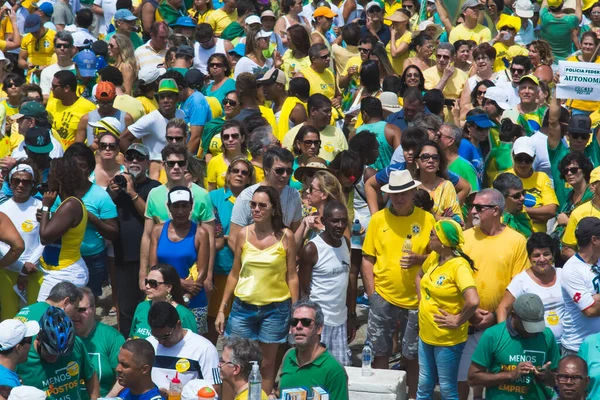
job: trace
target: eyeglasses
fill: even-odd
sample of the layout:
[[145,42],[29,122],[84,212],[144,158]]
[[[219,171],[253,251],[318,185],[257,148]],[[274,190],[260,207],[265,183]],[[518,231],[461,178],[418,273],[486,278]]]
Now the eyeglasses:
[[239,139],[241,135],[238,133],[235,133],[231,134],[222,134],[222,140],[227,141],[231,139],[232,140],[237,140]]
[[168,339],[172,334],[175,328],[176,327],[173,327],[170,332],[164,335],[160,336],[158,336],[153,334],[154,338],[159,341]]
[[209,68],[223,68],[224,66],[224,64],[222,63],[210,63],[209,66]]
[[453,139],[453,137],[448,135],[444,135],[441,131],[437,131],[435,135],[438,140],[442,137],[450,139]]
[[473,204],[472,207],[476,209],[477,212],[481,212],[486,209],[490,208],[494,208],[498,206],[494,205],[478,204],[477,204]]
[[570,381],[575,384],[578,384],[582,382],[585,377],[580,375],[576,375],[562,374],[558,373],[560,374],[556,374],[556,381],[560,383],[567,383]]
[[313,319],[309,318],[294,318],[290,319],[290,326],[295,327],[296,327],[299,322],[301,323],[303,327],[309,327],[314,321]]
[[319,187],[315,187],[311,185],[306,189],[306,191],[309,195],[310,194],[314,193],[315,191],[319,192],[323,192],[322,191]]
[[283,175],[285,174],[290,175],[294,172],[293,168],[290,168],[281,167],[277,168],[272,168],[272,171],[276,173],[275,174],[279,175]]
[[112,143],[100,142],[98,145],[98,146],[100,150],[106,150],[115,151],[118,147],[116,143]]
[[160,282],[154,279],[144,279],[145,285],[146,285],[153,289],[157,288],[160,284],[164,284],[166,282]]
[[577,140],[582,139],[586,141],[587,143],[588,139],[589,141],[590,135],[589,133],[573,133],[569,132],[570,139],[574,139]]
[[14,177],[10,179],[12,187],[13,186],[18,186],[21,184],[26,185],[24,186],[31,185],[33,181],[32,179],[21,179]]
[[177,160],[179,161],[165,161],[165,163],[169,168],[173,168],[177,165],[181,168],[185,167],[186,166],[186,162],[182,160]]
[[379,7],[373,7],[369,8],[367,12],[370,13],[378,13],[382,11],[383,10]]
[[115,48],[117,47],[117,46],[111,43],[109,43],[108,46],[108,48],[112,48],[110,49]]
[[523,68],[517,68],[511,67],[510,70],[511,74],[524,74],[526,70]]
[[436,54],[436,58],[441,59],[450,59],[451,57],[450,55],[438,54]]
[[230,170],[231,174],[238,175],[236,174],[240,174],[243,176],[249,176],[249,174],[250,174],[248,170],[236,168],[233,168]]
[[358,47],[359,52],[363,53],[367,53],[367,54],[371,53],[371,50],[363,47]]
[[596,11],[595,12],[591,12],[591,15],[600,15],[600,12]]
[[58,43],[57,45],[56,43],[54,47],[60,49],[67,49],[73,47],[70,44],[66,43]]
[[237,102],[234,100],[229,99],[225,98],[222,101],[222,105],[226,106],[229,105],[233,107],[237,106]]
[[527,155],[515,155],[514,158],[515,163],[522,164],[532,164],[534,160],[533,158]]
[[184,137],[172,136],[166,136],[166,140],[169,142],[182,142],[184,139]]
[[238,366],[239,365],[232,362],[223,360],[222,356],[220,359],[219,357],[219,361],[218,365],[220,366],[229,364],[234,366]]
[[267,203],[261,202],[251,201],[249,203],[251,211],[252,210],[258,207],[259,209],[263,210],[267,209],[269,205]]
[[563,169],[563,175],[572,174],[574,175],[575,174],[580,170],[582,169],[578,167],[569,167],[571,168],[567,168]]
[[330,57],[330,53],[327,54],[322,56],[319,56],[320,59],[325,60],[330,59],[331,55]]
[[302,140],[302,142],[305,146],[312,147],[313,145],[316,147],[320,147],[321,144],[321,140]]
[[440,157],[439,154],[432,154],[424,153],[420,155],[419,158],[421,161],[426,162],[430,160],[430,159],[436,162],[440,161]]
[[132,162],[136,160],[139,161],[143,161],[147,160],[147,157],[137,152],[129,152],[125,154],[125,159],[130,162]]
[[521,191],[511,195],[507,195],[506,197],[509,197],[515,200],[520,200],[523,196],[524,198],[527,192],[525,191],[527,190],[523,190]]

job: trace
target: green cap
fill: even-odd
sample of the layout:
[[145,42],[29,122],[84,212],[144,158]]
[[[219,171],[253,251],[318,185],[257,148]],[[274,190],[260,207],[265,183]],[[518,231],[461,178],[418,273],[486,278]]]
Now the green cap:
[[165,93],[173,93],[178,94],[179,90],[177,84],[175,80],[171,78],[165,78],[167,79],[162,79],[159,84],[158,93],[158,94]]
[[513,309],[516,315],[519,317],[526,332],[533,334],[543,332],[546,326],[544,319],[544,305],[541,299],[538,295],[531,293],[526,293],[517,298],[513,305]]
[[19,112],[11,117],[12,120],[17,120],[23,117],[42,118],[48,118],[48,114],[46,110],[43,105],[35,101],[30,101],[21,106]]

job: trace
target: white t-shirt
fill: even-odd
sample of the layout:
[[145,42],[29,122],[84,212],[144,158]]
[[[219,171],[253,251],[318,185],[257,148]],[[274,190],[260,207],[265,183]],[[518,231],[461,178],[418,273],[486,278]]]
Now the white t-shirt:
[[561,280],[563,298],[565,305],[565,311],[563,321],[563,333],[561,341],[563,346],[572,351],[577,351],[585,338],[590,335],[600,332],[600,317],[588,317],[584,315],[582,311],[592,306],[595,302],[592,296],[600,292],[600,276],[591,270],[591,266],[581,259],[578,253],[565,263]]
[[541,299],[544,305],[546,326],[552,330],[557,341],[560,343],[563,332],[563,327],[562,322],[564,314],[564,304],[562,296],[561,277],[563,270],[559,268],[556,271],[556,280],[554,285],[550,287],[543,287],[537,284],[525,270],[514,277],[506,289],[516,298],[526,293],[532,293],[538,295]]
[[[161,151],[166,145],[166,128],[168,121],[160,112],[159,110],[156,110],[142,117],[133,124],[128,127],[129,131],[138,139],[142,139],[142,143],[148,147],[151,154],[149,159],[160,161],[161,159]],[[177,109],[174,118],[185,119],[185,114],[181,109]]]
[[[63,156],[64,152],[61,142],[58,141],[51,133],[50,138],[53,145],[53,149],[49,154],[51,159],[60,158]],[[27,158],[27,154],[25,150],[25,142],[23,139],[19,144],[12,152],[11,157],[18,159],[23,158]]]
[[18,203],[12,198],[0,205],[0,211],[7,215],[13,223],[23,240],[26,248],[17,261],[8,267],[9,271],[20,272],[25,262],[29,262],[38,265],[44,248],[40,241],[39,232],[39,223],[36,218],[36,211],[42,207],[42,201],[31,196],[30,199],[23,203]]
[[538,172],[545,172],[551,180],[552,179],[551,166],[549,159],[548,146],[547,147],[548,136],[540,131],[536,131],[530,138],[531,138],[530,142],[535,149],[535,157],[533,165],[533,169]]
[[266,59],[265,65],[261,66],[256,63],[248,57],[242,57],[235,66],[234,77],[235,80],[239,74],[247,72],[253,74],[257,79],[262,77],[268,70],[272,68],[273,63],[272,59]]
[[186,329],[186,333],[182,340],[173,347],[166,347],[162,345],[152,336],[146,339],[151,343],[155,350],[155,361],[152,371],[152,381],[160,388],[168,389],[170,382],[176,375],[176,366],[179,365],[180,370],[185,371],[179,373],[178,377],[181,381],[183,388],[190,381],[194,379],[204,379],[210,382],[210,384],[222,384],[219,374],[219,356],[217,350],[213,344],[205,338]]
[[[247,188],[242,191],[235,202],[233,208],[230,222],[243,227],[253,223],[252,212],[249,203],[252,199],[254,192],[262,184],[258,183]],[[282,208],[284,224],[289,227],[294,222],[299,221],[302,217],[302,205],[300,196],[298,191],[289,186],[285,186],[280,196],[281,206]]]
[[101,34],[106,34],[107,32],[108,26],[113,18],[116,12],[116,0],[95,0],[93,4],[100,6],[103,11],[103,16],[98,16],[99,32]]
[[58,63],[55,63],[43,69],[40,75],[40,85],[43,95],[49,95],[51,91],[51,87],[52,81],[56,72],[64,70],[68,70],[75,71],[75,63],[68,66],[64,67],[59,66]]

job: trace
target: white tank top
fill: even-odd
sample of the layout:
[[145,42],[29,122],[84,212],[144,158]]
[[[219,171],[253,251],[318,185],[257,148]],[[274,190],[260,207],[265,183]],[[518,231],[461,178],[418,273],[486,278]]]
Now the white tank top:
[[218,38],[215,45],[212,48],[208,49],[203,48],[198,42],[194,44],[195,53],[194,62],[194,67],[200,70],[203,74],[207,75],[207,65],[208,59],[212,54],[219,53],[227,55],[224,46],[224,39]]
[[316,246],[318,255],[318,262],[313,266],[310,287],[310,300],[316,302],[321,306],[324,316],[325,325],[334,327],[346,323],[347,319],[347,311],[346,302],[348,281],[350,265],[350,251],[344,238],[340,247],[335,248],[324,242],[320,235],[310,240]]

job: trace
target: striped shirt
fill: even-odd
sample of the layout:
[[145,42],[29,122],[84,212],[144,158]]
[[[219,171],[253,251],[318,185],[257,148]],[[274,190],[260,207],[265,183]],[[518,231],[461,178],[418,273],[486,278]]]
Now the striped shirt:
[[164,63],[164,58],[166,54],[167,49],[166,48],[158,52],[152,48],[150,44],[151,40],[136,49],[134,53],[136,60],[137,65],[139,69],[141,69],[146,66],[156,67],[158,65]]

